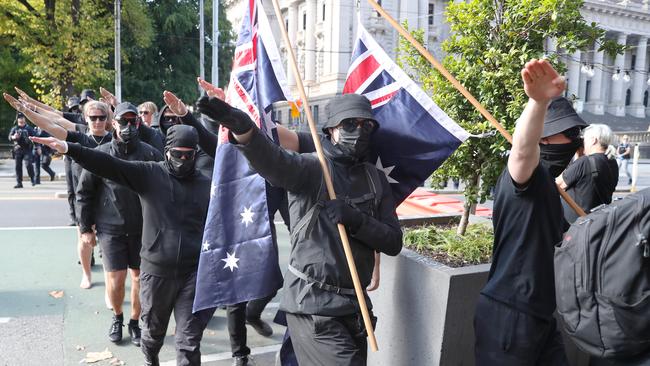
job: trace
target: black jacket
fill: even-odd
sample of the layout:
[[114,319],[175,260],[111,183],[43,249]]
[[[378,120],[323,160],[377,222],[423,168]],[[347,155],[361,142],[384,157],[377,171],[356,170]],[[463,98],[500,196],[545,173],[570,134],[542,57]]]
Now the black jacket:
[[165,137],[160,130],[149,127],[143,123],[140,123],[139,130],[138,128],[139,137],[141,141],[148,144],[156,149],[161,153],[163,153],[164,143]]
[[[114,234],[137,234],[142,232],[142,210],[138,195],[127,187],[91,173],[87,170],[83,170],[76,187],[76,211],[78,216],[81,233],[92,232],[92,224],[96,225],[96,231]],[[147,144],[135,139],[127,151],[121,151],[118,140],[114,139],[111,143],[97,147],[98,150],[127,161],[160,161],[164,158],[159,151]]]
[[197,171],[190,177],[179,179],[170,174],[164,162],[125,161],[96,150],[85,148],[77,144],[68,144],[69,148],[68,155],[90,172],[125,186],[137,193],[142,204],[143,218],[143,228],[141,256],[141,268],[143,272],[163,277],[172,277],[186,274],[197,270],[203,232],[208,205],[211,181]]
[[[15,125],[10,131],[8,138],[14,145],[14,150],[19,149],[29,150],[30,152],[33,145],[29,138],[31,136],[35,136],[35,131],[31,126],[27,125],[22,127]],[[14,139],[14,136],[17,132],[20,136],[16,139]]]
[[[337,227],[320,206],[328,198],[321,167],[316,154],[300,154],[288,152],[274,144],[258,130],[247,145],[237,145],[257,172],[275,186],[285,188],[289,193],[289,206],[291,221],[291,250],[290,265],[310,279],[305,280],[290,270],[286,274],[280,308],[286,312],[330,316],[342,316],[358,312],[358,304],[355,296],[340,294],[330,290],[337,288],[351,290],[353,285]],[[388,182],[383,174],[377,174],[382,186],[381,197],[376,199],[371,195],[370,180],[367,173],[368,165],[351,161],[340,153],[326,138],[322,142],[330,168],[335,190],[338,198],[353,200],[362,197],[368,197],[356,206],[363,212],[363,224],[354,232],[347,231],[361,284],[365,288],[370,282],[374,264],[374,251],[394,256],[402,249],[402,234],[395,211],[395,207]],[[312,222],[302,219],[316,206]],[[327,285],[318,287],[314,281]]]

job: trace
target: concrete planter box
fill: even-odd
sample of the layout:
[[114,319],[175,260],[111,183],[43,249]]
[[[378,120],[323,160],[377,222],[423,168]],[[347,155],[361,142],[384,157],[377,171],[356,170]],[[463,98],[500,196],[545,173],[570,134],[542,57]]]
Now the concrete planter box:
[[[378,352],[368,351],[368,365],[379,366],[412,365],[474,366],[474,335],[473,322],[475,307],[479,294],[487,279],[490,265],[486,264],[457,268],[450,268],[408,249],[404,249],[397,257],[381,256],[381,281],[379,289],[369,294],[374,306],[374,313],[378,318],[376,333],[379,348]],[[565,337],[566,352],[571,366],[588,366],[588,358],[583,354]]]
[[487,279],[490,264],[456,268],[450,268],[405,248],[397,257],[381,256],[381,284],[378,290],[370,293],[378,321],[376,334],[380,350],[376,352],[369,352],[368,365],[378,366],[411,365],[474,365],[474,344],[473,315],[479,292]]

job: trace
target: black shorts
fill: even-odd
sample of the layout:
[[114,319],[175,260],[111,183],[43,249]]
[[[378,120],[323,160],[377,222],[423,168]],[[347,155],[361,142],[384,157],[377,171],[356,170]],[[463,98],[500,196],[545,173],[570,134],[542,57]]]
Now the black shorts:
[[104,270],[108,272],[113,272],[128,269],[126,268],[137,269],[141,268],[140,267],[141,233],[131,234],[111,234],[98,232],[97,237],[100,247],[101,245]]

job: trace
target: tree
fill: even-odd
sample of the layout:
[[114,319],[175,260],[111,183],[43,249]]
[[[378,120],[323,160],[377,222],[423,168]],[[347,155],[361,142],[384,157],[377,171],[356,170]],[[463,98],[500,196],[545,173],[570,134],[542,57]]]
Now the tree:
[[[146,11],[152,23],[155,35],[152,46],[147,48],[128,46],[130,42],[124,42],[125,48],[131,56],[128,63],[123,66],[123,99],[138,103],[149,100],[160,103],[163,90],[170,90],[186,102],[193,102],[199,95],[196,78],[199,74],[199,57],[198,0],[160,0],[148,2]],[[234,52],[234,36],[230,23],[225,16],[225,10],[220,3],[219,20],[220,37],[219,42],[219,79],[222,86],[227,82]],[[210,79],[211,49],[210,31],[206,31],[206,78]],[[205,1],[206,30],[210,30],[212,18],[210,1]],[[125,39],[130,39],[131,35],[125,35]]]
[[[471,0],[466,2],[449,2],[446,12],[446,20],[451,29],[451,36],[442,43],[442,49],[447,54],[442,63],[497,120],[511,132],[527,101],[522,85],[520,71],[529,59],[545,57],[544,45],[545,39],[556,39],[558,48],[569,54],[577,50],[590,48],[596,43],[609,54],[621,53],[623,48],[604,38],[606,32],[596,27],[595,23],[587,24],[580,13],[582,1],[567,0]],[[465,208],[457,233],[464,234],[472,207],[488,198],[500,173],[504,168],[509,147],[507,141],[495,132],[491,126],[470,103],[405,40],[401,38],[399,46],[399,61],[409,72],[432,95],[435,102],[455,121],[472,134],[483,134],[483,138],[470,138],[432,175],[433,184],[438,185],[452,177],[459,178],[465,183]],[[559,72],[567,70],[559,53],[546,55]],[[423,38],[423,32],[417,30],[412,33],[421,42]]]
[[[46,102],[58,108],[63,107],[65,99],[81,89],[98,87],[112,82],[113,76],[112,72],[113,66],[109,58],[113,51],[114,1],[108,0],[17,0],[0,0],[0,23],[8,25],[0,30],[0,36],[10,36],[14,38],[13,48],[19,51],[23,59],[28,60],[24,68],[30,75],[35,92]],[[122,9],[127,9],[122,26],[136,36],[133,41],[135,45],[144,46],[150,44],[151,36],[151,26],[144,12],[144,0],[124,0]]]

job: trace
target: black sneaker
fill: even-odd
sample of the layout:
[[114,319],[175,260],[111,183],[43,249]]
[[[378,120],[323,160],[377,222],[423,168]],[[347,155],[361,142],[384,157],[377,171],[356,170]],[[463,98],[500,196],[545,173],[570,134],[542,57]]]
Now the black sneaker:
[[150,355],[145,353],[144,356],[144,365],[147,366],[158,366],[160,365],[158,356],[156,355]]
[[131,343],[138,347],[140,347],[141,343],[141,330],[138,323],[138,320],[132,319],[131,319],[128,325],[128,332],[130,336],[131,340]]
[[249,365],[248,358],[247,356],[238,356],[233,359],[233,366],[245,366]]
[[270,337],[273,333],[273,331],[269,324],[259,318],[254,319],[250,319],[246,318],[246,323],[250,325],[254,328],[257,333],[265,337]]
[[109,340],[112,342],[117,343],[121,341],[122,339],[123,317],[123,313],[119,315],[115,315],[113,316],[113,320],[111,326],[109,330]]
[[14,189],[19,188],[23,188],[23,185],[21,184],[17,184],[12,188],[16,188]]

